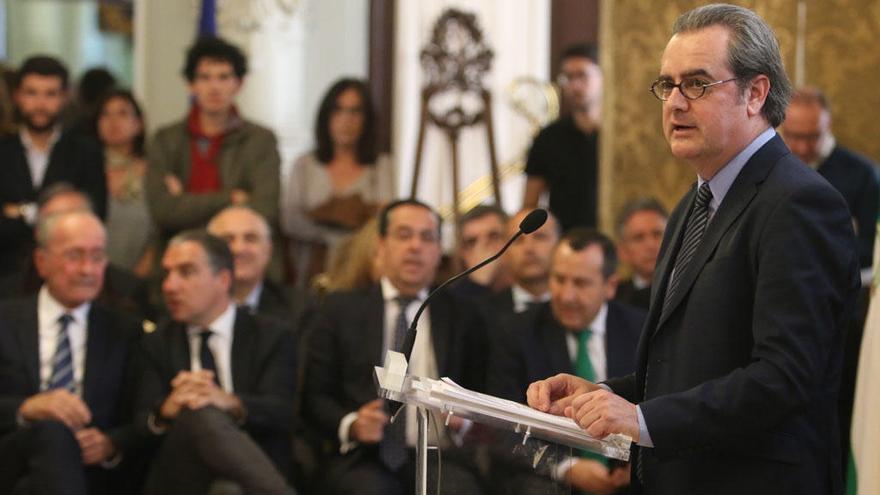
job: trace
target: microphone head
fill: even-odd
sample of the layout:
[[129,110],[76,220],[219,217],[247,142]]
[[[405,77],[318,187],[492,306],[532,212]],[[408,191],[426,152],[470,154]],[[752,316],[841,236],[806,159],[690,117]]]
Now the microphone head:
[[529,234],[540,228],[546,221],[548,217],[547,211],[539,208],[532,211],[522,220],[519,226],[519,230],[525,234]]

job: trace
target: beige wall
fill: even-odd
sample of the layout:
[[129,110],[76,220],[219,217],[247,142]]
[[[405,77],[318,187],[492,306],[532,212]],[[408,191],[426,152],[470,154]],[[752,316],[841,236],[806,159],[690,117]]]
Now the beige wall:
[[[706,2],[683,0],[660,2],[654,0],[604,1],[601,8],[601,55],[606,84],[601,147],[600,221],[604,231],[613,232],[614,217],[625,202],[639,196],[653,195],[671,209],[696,178],[691,169],[671,156],[660,129],[660,103],[647,90],[657,75],[660,57],[675,18],[681,13]],[[876,0],[806,0],[806,17],[804,71],[806,83],[824,87],[835,108],[835,133],[840,141],[871,156],[876,160],[880,159],[880,140],[870,121],[880,107],[880,92],[876,90],[880,54],[875,49],[880,31],[880,3]],[[798,28],[798,2],[794,0],[731,1],[753,9],[769,22],[779,39],[786,67],[793,80]]]

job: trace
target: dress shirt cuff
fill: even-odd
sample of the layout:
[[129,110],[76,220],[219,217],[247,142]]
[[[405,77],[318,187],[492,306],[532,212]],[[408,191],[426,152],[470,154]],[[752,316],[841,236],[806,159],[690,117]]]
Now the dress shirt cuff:
[[100,464],[102,468],[107,469],[113,469],[117,467],[121,462],[123,457],[122,453],[117,451],[111,458],[104,461]]
[[167,432],[169,426],[163,421],[159,420],[155,412],[151,412],[147,419],[147,424],[148,430],[152,433],[156,435],[161,435]]
[[462,447],[469,432],[473,426],[473,421],[466,419],[462,419],[461,427],[456,431],[452,431],[450,437],[455,445],[458,447]]
[[613,391],[607,384],[603,383],[598,383],[597,385],[601,388],[609,392],[615,393]]
[[26,427],[30,424],[28,420],[24,418],[20,410],[16,413],[16,422],[17,426],[22,427]]
[[647,428],[640,406],[637,405],[636,408],[638,421],[639,431],[639,440],[636,444],[642,447],[653,448],[654,446]]
[[350,439],[350,429],[352,425],[358,417],[358,413],[355,411],[344,416],[340,422],[338,430],[338,435],[340,443],[340,453],[344,454],[355,448],[359,445],[357,442]]
[[559,482],[566,482],[566,478],[570,470],[578,458],[574,457],[567,457],[562,459],[553,470],[551,474],[552,479]]
[[22,218],[27,225],[31,226],[35,225],[37,220],[38,210],[37,203],[32,202],[30,203],[24,203],[20,205],[19,210]]

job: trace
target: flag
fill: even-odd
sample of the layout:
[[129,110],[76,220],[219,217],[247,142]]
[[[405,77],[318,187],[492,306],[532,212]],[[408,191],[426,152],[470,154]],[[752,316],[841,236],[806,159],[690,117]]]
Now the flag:
[[202,0],[198,29],[198,37],[216,36],[217,32],[216,23],[216,0]]
[[880,277],[877,271],[880,266],[880,242],[875,242],[874,259],[873,267],[875,271],[871,284],[871,299],[867,316],[861,345],[852,417],[850,459],[847,474],[847,495],[855,495],[880,494],[880,420],[877,413],[880,409],[880,291],[876,290]]

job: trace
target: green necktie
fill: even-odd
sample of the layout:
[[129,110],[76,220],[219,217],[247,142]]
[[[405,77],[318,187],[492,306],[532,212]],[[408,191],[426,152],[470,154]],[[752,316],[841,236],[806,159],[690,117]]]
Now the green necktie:
[[592,330],[588,328],[577,333],[577,346],[575,362],[575,371],[578,376],[595,383],[595,372],[589,354],[588,342],[592,334]]
[[[577,340],[577,345],[575,363],[575,369],[576,375],[594,383],[596,378],[594,368],[590,359],[588,343],[592,334],[592,330],[588,328],[576,334]],[[600,455],[595,453],[584,451],[579,451],[580,458],[595,460],[607,465],[607,459]]]

